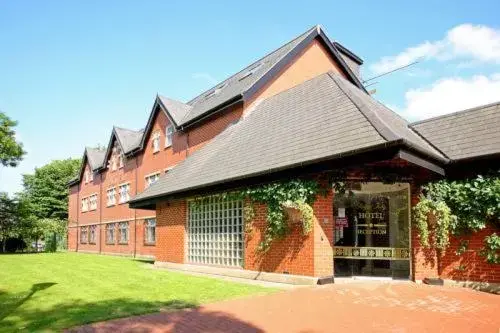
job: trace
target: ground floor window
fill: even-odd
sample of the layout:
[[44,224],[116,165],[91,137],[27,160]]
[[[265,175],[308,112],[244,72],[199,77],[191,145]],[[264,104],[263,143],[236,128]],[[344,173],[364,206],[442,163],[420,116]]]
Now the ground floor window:
[[129,235],[129,223],[127,222],[122,222],[120,223],[119,224],[119,243],[122,244],[126,244],[128,243]]
[[106,243],[109,244],[114,244],[115,242],[115,223],[110,223],[106,225]]
[[144,230],[145,238],[145,243],[148,244],[155,244],[156,237],[155,233],[156,225],[156,219],[152,218],[145,220],[145,232]]
[[94,244],[96,243],[96,230],[97,226],[95,225],[93,225],[89,227],[89,243]]
[[212,196],[203,199],[189,202],[188,218],[187,257],[188,262],[203,264],[209,264],[227,266],[243,266],[243,249],[244,245],[243,232],[243,218],[242,213],[243,203],[239,200],[231,200],[217,196]]
[[84,226],[80,228],[80,243],[83,244],[87,243],[88,241],[88,227],[86,226]]

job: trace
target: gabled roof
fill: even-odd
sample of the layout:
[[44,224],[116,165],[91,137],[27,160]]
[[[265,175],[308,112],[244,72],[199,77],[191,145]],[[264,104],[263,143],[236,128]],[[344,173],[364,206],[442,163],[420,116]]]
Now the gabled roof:
[[86,162],[88,162],[91,170],[95,171],[103,166],[106,150],[100,148],[96,148],[86,147],[83,154],[79,175],[70,180],[68,183],[70,186],[78,183],[81,179],[85,170]]
[[263,101],[241,121],[231,126],[166,174],[161,177],[159,181],[135,197],[131,202],[134,206],[139,207],[138,203],[164,196],[283,170],[300,165],[305,165],[383,146],[390,143],[403,145],[441,162],[447,162],[445,158],[410,129],[403,119],[336,73],[326,73]]
[[411,124],[411,127],[419,133],[429,141],[449,158],[454,161],[476,158],[487,155],[500,154],[500,102],[481,106],[417,122]]
[[124,155],[128,155],[138,149],[140,146],[144,131],[145,130],[132,130],[118,127],[114,126],[112,131],[108,145],[103,157],[103,162],[100,168],[105,169],[106,167],[106,162],[110,157],[113,147],[113,143],[115,138],[121,148]]
[[[358,75],[341,54],[345,54],[360,65],[362,60],[344,47],[337,43],[332,43],[319,25],[313,27],[284,45],[263,57],[186,103],[167,98],[159,95],[151,113],[156,112],[157,104],[160,104],[171,119],[176,127],[185,127],[217,110],[222,107],[236,101],[249,99],[281,70],[288,64],[316,38],[320,40],[332,57],[336,59],[344,73],[358,88],[365,91]],[[150,128],[146,126],[145,134]]]

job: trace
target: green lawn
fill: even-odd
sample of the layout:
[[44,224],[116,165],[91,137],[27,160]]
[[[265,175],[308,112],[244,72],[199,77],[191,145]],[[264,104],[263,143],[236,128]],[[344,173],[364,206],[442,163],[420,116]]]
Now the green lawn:
[[159,311],[183,308],[230,298],[273,292],[274,290],[251,285],[232,283],[216,279],[191,276],[185,274],[149,269],[151,264],[126,258],[72,253],[0,255],[0,332],[24,330],[25,331],[50,331],[108,319]]

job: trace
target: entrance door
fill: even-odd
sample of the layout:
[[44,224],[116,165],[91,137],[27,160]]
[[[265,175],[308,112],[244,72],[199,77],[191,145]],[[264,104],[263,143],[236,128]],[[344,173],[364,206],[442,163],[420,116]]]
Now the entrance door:
[[404,183],[390,184],[376,183],[372,182],[363,184],[359,183],[352,184],[351,191],[342,196],[335,196],[334,205],[335,217],[334,276],[371,276],[401,278],[409,278],[410,274],[409,251],[409,185]]

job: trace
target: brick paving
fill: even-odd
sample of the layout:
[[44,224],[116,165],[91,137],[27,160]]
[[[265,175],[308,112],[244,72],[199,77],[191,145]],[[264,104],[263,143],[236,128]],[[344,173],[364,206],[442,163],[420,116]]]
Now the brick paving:
[[303,333],[324,332],[495,332],[500,332],[500,296],[457,287],[442,287],[401,283],[361,282],[363,283],[337,284],[324,286],[300,288],[280,292],[270,295],[227,301],[205,305],[198,308],[171,312],[165,312],[114,320],[76,328],[71,332],[187,332],[191,333],[202,332],[299,332]]

